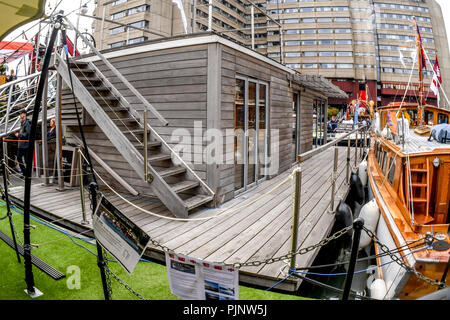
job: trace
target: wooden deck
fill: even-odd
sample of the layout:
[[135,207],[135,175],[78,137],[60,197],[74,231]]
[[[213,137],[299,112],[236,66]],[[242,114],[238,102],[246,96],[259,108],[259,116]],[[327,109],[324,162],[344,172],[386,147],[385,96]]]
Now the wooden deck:
[[[256,187],[216,208],[202,208],[191,214],[189,218],[217,217],[200,221],[177,221],[156,217],[143,212],[133,207],[108,190],[103,190],[107,198],[155,240],[176,252],[211,261],[230,263],[258,261],[285,255],[290,251],[291,241],[293,191],[292,182],[288,182],[274,192],[240,210],[236,210],[262,196],[290,175],[291,169],[274,178],[264,181]],[[302,163],[302,187],[298,239],[298,247],[306,247],[317,243],[328,236],[334,222],[334,214],[328,211],[331,198],[331,171],[333,167],[334,148],[330,148]],[[34,213],[44,217],[48,220],[57,220],[64,225],[80,232],[90,229],[91,225],[82,225],[80,193],[78,188],[56,191],[56,185],[45,186],[36,182],[32,187],[32,209]],[[288,261],[281,261],[276,263],[240,268],[240,284],[269,287],[286,276]],[[347,195],[348,186],[345,182],[347,149],[339,146],[339,159],[336,186],[335,206]],[[160,201],[127,197],[135,204],[149,211],[169,217],[174,217]],[[310,266],[319,251],[314,250],[305,255],[297,256],[297,267]],[[164,263],[164,253],[160,248],[148,247],[145,256]],[[301,283],[298,279],[288,279],[277,286],[280,290],[295,291]],[[10,189],[12,199],[21,205],[23,197],[23,186]],[[90,218],[90,203],[86,193],[86,207]],[[355,157],[353,148],[350,157]],[[91,230],[87,234],[93,235]]]

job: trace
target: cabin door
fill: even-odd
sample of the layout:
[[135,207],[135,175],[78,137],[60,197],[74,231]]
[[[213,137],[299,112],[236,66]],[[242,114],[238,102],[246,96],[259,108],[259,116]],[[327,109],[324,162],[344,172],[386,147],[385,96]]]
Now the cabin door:
[[257,184],[257,182],[265,178],[265,164],[267,160],[267,109],[268,85],[260,81],[243,78],[236,78],[236,84],[235,107],[235,136],[234,141],[235,159],[235,191],[239,192],[247,189]]

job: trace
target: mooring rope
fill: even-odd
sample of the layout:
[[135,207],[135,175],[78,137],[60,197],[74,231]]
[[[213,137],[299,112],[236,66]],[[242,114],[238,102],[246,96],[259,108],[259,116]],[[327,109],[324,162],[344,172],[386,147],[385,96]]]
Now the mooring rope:
[[[160,218],[176,221],[203,221],[224,216],[238,211],[244,209],[257,202],[269,195],[291,180],[293,173],[292,173],[286,178],[281,182],[267,192],[263,194],[257,198],[241,206],[234,208],[227,212],[228,209],[224,209],[223,211],[218,214],[208,217],[187,219],[183,218],[175,218],[162,215],[152,212],[140,207],[137,205],[131,202],[119,193],[112,187],[99,175],[95,169],[93,171],[97,176],[106,186],[109,189],[121,199],[135,208],[143,212],[154,216]],[[79,153],[86,159],[83,152]]]

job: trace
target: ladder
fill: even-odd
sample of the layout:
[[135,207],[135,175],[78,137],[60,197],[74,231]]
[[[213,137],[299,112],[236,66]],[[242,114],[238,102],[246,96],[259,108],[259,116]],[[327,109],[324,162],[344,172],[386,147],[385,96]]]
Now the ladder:
[[414,218],[417,223],[421,225],[427,224],[433,221],[435,219],[429,214],[430,208],[430,188],[431,190],[430,181],[430,165],[429,160],[427,157],[425,164],[419,164],[413,165],[414,167],[410,168],[411,176],[406,175],[407,179],[406,184],[407,203],[411,205],[414,211]]

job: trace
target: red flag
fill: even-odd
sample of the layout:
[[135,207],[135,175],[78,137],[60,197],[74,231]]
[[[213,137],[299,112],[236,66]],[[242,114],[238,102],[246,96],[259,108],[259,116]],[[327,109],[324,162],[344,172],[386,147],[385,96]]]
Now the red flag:
[[418,39],[419,44],[420,48],[420,57],[419,61],[422,65],[422,68],[425,69],[426,69],[426,63],[425,56],[422,39],[421,36],[417,22],[416,24],[416,28]]
[[[74,57],[74,46],[72,42],[68,36],[66,34],[67,47],[68,51],[72,57],[73,55]],[[77,49],[75,56],[80,56],[80,55]]]

